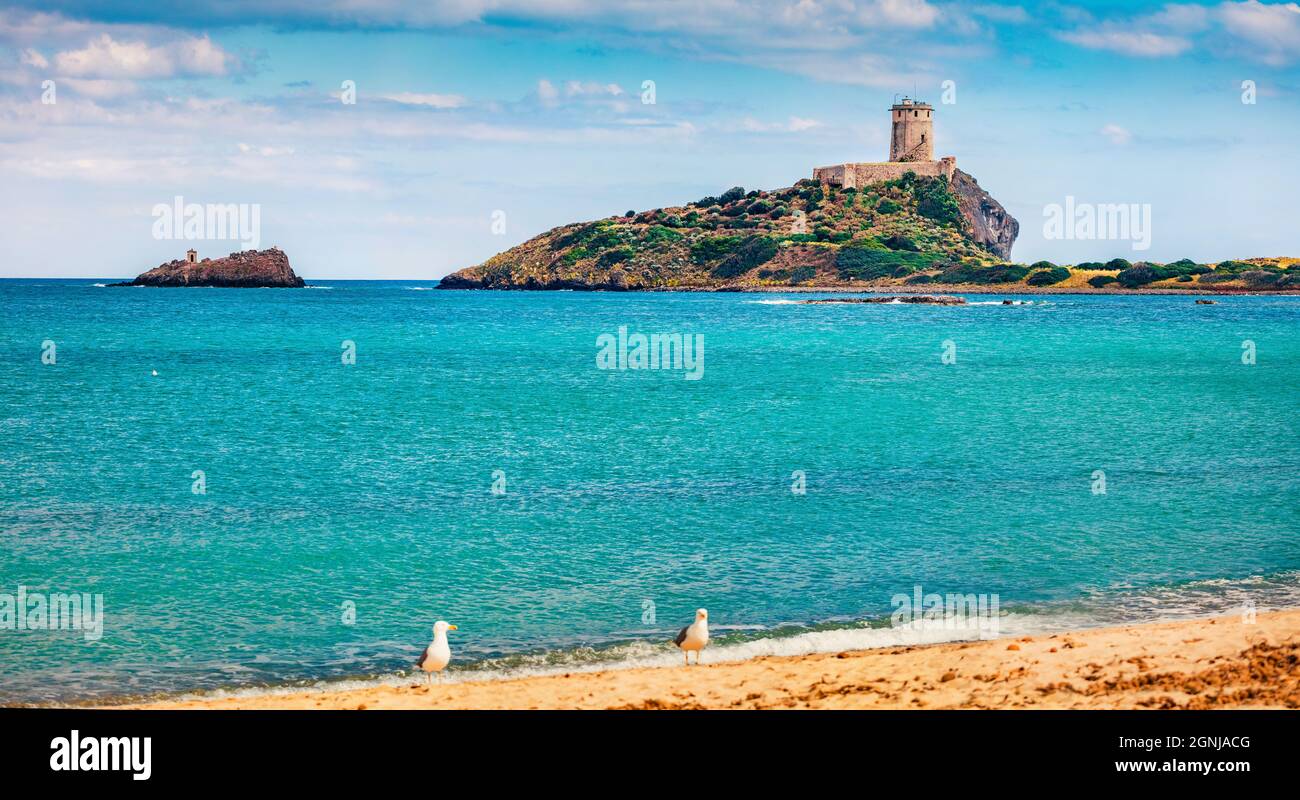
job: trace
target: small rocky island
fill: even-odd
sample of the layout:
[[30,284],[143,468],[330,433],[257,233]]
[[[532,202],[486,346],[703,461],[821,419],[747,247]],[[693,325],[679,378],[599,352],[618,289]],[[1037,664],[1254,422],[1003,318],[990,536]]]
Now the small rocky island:
[[118,286],[264,288],[303,288],[306,284],[291,268],[286,254],[276,247],[261,251],[253,250],[235,252],[224,258],[198,260],[196,250],[189,250],[185,259],[173,260],[141,274],[132,281],[111,285]]

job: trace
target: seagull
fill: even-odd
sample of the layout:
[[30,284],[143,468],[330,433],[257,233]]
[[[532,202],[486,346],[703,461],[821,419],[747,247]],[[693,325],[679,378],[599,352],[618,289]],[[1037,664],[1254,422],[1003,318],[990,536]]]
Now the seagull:
[[440,620],[433,625],[433,640],[426,648],[417,662],[417,666],[426,672],[430,686],[434,673],[440,673],[447,665],[452,657],[447,637],[447,630],[458,630],[457,625],[451,625],[444,621]]
[[708,645],[709,635],[707,621],[708,613],[706,609],[701,608],[696,611],[694,623],[682,629],[673,642],[683,651],[686,666],[690,664],[689,651],[696,651],[696,664],[699,664],[700,651]]

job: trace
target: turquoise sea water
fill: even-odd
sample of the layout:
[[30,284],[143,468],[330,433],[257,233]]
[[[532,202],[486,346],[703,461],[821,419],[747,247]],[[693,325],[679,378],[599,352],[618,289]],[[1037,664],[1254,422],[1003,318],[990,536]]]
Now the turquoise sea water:
[[[0,280],[0,591],[102,593],[104,636],[89,642],[80,631],[0,630],[0,702],[52,702],[400,675],[424,648],[434,619],[454,622],[455,669],[501,670],[677,658],[663,643],[703,605],[725,649],[869,645],[900,591],[995,593],[1020,627],[1089,624],[1300,604],[1300,340],[1300,297],[1232,297],[1201,307],[1188,297],[1038,296],[1008,307],[976,295],[970,307],[796,305],[785,295],[438,292],[428,283],[322,281],[308,291],[100,288],[95,281]],[[681,371],[597,370],[597,336],[619,329],[704,335],[703,379],[688,382]],[[1243,339],[1255,342],[1257,364],[1242,364]],[[356,342],[356,364],[341,363],[343,341]],[[56,343],[56,364],[41,363],[44,341]],[[806,475],[806,495],[791,492],[795,470]],[[195,469],[206,474],[206,494],[192,493]],[[1105,471],[1106,494],[1093,494],[1095,470]],[[492,493],[495,470],[505,473],[505,494]],[[943,364],[944,341],[955,344],[956,363]]]

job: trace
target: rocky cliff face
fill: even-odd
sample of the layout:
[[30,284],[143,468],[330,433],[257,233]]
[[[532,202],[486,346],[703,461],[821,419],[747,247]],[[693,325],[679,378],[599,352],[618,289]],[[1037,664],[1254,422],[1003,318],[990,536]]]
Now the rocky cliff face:
[[286,254],[277,247],[262,251],[244,251],[232,253],[224,258],[206,259],[193,263],[182,260],[176,260],[163,264],[140,275],[131,282],[118,285],[170,287],[213,287],[256,288],[273,287],[302,288],[306,283],[292,271]]
[[956,170],[953,177],[952,188],[957,197],[960,209],[970,226],[971,238],[983,245],[991,252],[1004,259],[1010,259],[1012,247],[1018,235],[1019,224],[998,201],[981,188],[975,178],[960,170]]

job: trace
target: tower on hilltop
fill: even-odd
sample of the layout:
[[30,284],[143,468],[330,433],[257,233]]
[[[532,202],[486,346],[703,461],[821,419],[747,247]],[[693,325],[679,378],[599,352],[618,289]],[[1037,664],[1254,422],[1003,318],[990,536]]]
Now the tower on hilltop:
[[904,96],[900,101],[891,106],[892,129],[889,162],[924,162],[933,161],[933,106]]
[[822,183],[848,188],[860,188],[878,182],[897,179],[909,172],[926,177],[944,176],[951,182],[956,171],[956,158],[950,155],[935,160],[933,144],[933,105],[903,96],[890,107],[892,125],[889,160],[885,162],[854,162],[814,168],[813,179]]

